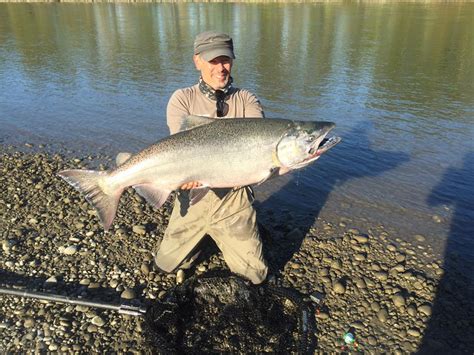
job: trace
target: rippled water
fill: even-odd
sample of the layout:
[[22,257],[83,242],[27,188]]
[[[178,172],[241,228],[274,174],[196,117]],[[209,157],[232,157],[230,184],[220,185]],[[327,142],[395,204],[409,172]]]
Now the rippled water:
[[429,242],[442,248],[450,241],[463,256],[474,257],[474,181],[474,72],[473,4],[461,4],[84,4],[0,4],[0,142],[6,144],[47,143],[53,147],[67,145],[73,149],[112,154],[122,150],[136,151],[168,134],[165,119],[166,103],[174,89],[194,84],[198,76],[191,61],[193,36],[205,29],[219,29],[231,33],[234,38],[237,56],[233,74],[236,85],[250,89],[260,97],[268,117],[334,121],[343,142],[306,170],[263,186],[258,190],[262,209],[291,210],[294,215],[318,216],[336,222],[342,217],[351,218],[353,226],[383,224],[396,230],[401,238],[408,239],[418,233],[426,235]]

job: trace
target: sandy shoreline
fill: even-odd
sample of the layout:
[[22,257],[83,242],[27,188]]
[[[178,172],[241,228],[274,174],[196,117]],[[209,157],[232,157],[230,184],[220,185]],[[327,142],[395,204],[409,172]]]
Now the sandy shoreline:
[[[439,290],[448,270],[421,236],[412,243],[404,241],[381,226],[368,226],[351,220],[337,224],[317,219],[306,234],[298,226],[298,222],[290,212],[286,221],[275,220],[271,214],[262,215],[260,220],[269,233],[265,237],[265,251],[271,270],[283,283],[305,294],[318,291],[326,295],[324,306],[316,317],[317,327],[317,352],[338,352],[343,333],[350,327],[355,328],[359,352],[413,353],[420,350],[472,352],[474,339],[469,331],[474,325],[474,302],[462,293],[455,290],[469,287],[461,275]],[[0,252],[1,286],[13,285],[30,290],[47,291],[71,296],[92,297],[116,303],[123,297],[139,304],[161,297],[167,289],[175,285],[175,275],[159,275],[152,270],[150,250],[162,236],[171,208],[170,202],[156,212],[132,191],[127,191],[121,199],[118,214],[111,232],[105,235],[92,209],[83,198],[54,174],[65,167],[97,167],[99,161],[111,166],[110,159],[103,157],[67,157],[35,151],[21,153],[15,148],[2,146],[0,162],[2,194],[0,198],[0,228],[2,248]],[[92,352],[101,351],[148,352],[141,319],[84,307],[68,306],[0,296],[0,350],[15,352],[29,349]],[[227,269],[221,255],[215,254],[195,268],[198,274],[211,269]]]

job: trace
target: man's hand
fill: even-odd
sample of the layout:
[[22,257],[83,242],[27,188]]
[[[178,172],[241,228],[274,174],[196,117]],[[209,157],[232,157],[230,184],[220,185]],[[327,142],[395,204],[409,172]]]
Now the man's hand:
[[199,182],[195,182],[197,181],[193,182],[189,182],[185,184],[184,184],[179,188],[183,190],[188,190],[202,186],[203,185]]

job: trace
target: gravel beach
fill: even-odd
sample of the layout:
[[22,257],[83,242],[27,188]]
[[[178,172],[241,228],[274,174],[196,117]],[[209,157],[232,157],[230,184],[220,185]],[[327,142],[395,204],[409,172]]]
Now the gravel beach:
[[[382,226],[344,219],[330,222],[317,219],[307,233],[299,228],[297,219],[290,214],[286,221],[276,220],[270,213],[259,218],[266,232],[264,236],[265,250],[271,271],[285,286],[294,288],[307,296],[316,291],[326,296],[316,314],[316,352],[341,352],[343,334],[351,328],[357,341],[348,351],[357,352],[402,354],[420,351],[455,351],[461,353],[473,353],[474,300],[455,290],[469,288],[469,283],[461,274],[440,290],[440,284],[445,274],[445,260],[435,253],[422,235],[416,236],[411,243]],[[107,157],[63,155],[41,152],[41,148],[23,147],[22,151],[3,145],[0,155],[0,182],[2,189],[0,200],[0,285],[32,291],[38,291],[115,303],[126,301],[138,305],[159,298],[184,275],[164,275],[154,271],[150,251],[163,234],[171,209],[171,200],[156,212],[146,202],[129,188],[122,197],[117,215],[110,232],[104,233],[95,212],[86,200],[55,174],[65,168],[104,168],[113,166],[112,159]],[[0,351],[16,353],[25,351],[83,353],[105,352],[150,353],[141,318],[119,314],[112,311],[0,295]],[[221,255],[217,252],[196,266],[195,272],[199,274],[214,269],[227,269]],[[283,252],[296,248],[296,252],[286,258]],[[434,323],[442,325],[439,329],[432,330]]]

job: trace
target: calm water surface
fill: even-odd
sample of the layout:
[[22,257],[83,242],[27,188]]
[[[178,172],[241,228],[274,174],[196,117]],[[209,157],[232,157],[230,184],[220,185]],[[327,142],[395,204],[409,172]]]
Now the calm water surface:
[[334,121],[344,141],[307,170],[267,184],[259,189],[261,209],[290,210],[297,216],[320,217],[337,223],[342,218],[350,218],[348,224],[357,227],[382,224],[393,229],[402,239],[411,239],[414,234],[424,234],[430,244],[456,251],[468,261],[474,256],[474,121],[474,30],[474,4],[423,5],[411,4],[369,5],[283,4],[0,4],[0,144],[48,143],[53,148],[63,145],[91,152],[114,154],[120,150],[137,151],[168,134],[165,119],[166,104],[174,89],[194,84],[198,76],[191,61],[193,37],[200,31],[218,29],[231,33],[234,38],[237,56],[233,73],[236,85],[250,89],[260,97],[268,117]]

